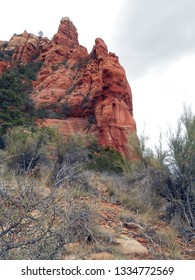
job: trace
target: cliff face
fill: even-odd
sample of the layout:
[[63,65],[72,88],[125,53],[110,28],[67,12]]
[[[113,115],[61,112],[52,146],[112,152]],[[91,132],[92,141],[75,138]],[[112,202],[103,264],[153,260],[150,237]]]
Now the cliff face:
[[99,143],[103,146],[109,146],[120,151],[123,155],[127,155],[128,134],[136,133],[136,125],[133,118],[132,97],[131,90],[126,77],[125,71],[118,61],[118,57],[114,54],[109,52],[106,45],[103,40],[99,38],[95,40],[95,44],[90,55],[85,47],[79,45],[77,30],[68,17],[62,19],[57,32],[51,40],[33,35],[26,32],[20,35],[14,35],[8,43],[0,41],[0,49],[2,49],[13,52],[10,62],[0,61],[0,72],[19,62],[25,64],[33,60],[34,62],[43,61],[42,67],[37,74],[36,81],[33,82],[33,91],[31,97],[34,101],[37,108],[43,111],[49,109],[56,113],[63,110],[66,117],[59,118],[51,117],[36,121],[41,125],[51,126],[58,125],[61,132],[65,135],[80,133],[93,134],[97,135]]

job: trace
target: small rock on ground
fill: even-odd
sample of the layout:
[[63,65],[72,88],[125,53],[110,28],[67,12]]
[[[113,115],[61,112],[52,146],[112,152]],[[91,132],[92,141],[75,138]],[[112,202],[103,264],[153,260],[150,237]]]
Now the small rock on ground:
[[134,239],[126,237],[121,237],[114,239],[114,243],[115,241],[119,248],[122,254],[126,255],[137,254],[141,256],[145,256],[148,255],[148,251],[147,248],[142,245],[137,241]]

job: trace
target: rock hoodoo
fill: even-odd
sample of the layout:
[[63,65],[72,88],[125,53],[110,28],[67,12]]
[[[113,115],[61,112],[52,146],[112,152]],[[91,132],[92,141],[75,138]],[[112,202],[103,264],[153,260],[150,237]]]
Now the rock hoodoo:
[[42,66],[33,82],[33,91],[31,96],[37,108],[43,110],[53,112],[51,115],[36,121],[40,124],[48,126],[58,126],[60,131],[65,135],[80,133],[91,134],[97,135],[99,143],[103,146],[108,146],[117,150],[122,154],[127,156],[128,134],[136,134],[136,125],[133,117],[132,94],[124,69],[120,64],[118,58],[115,54],[109,52],[106,45],[103,40],[99,38],[95,40],[95,44],[90,54],[88,53],[87,49],[79,44],[77,30],[69,18],[62,18],[57,32],[51,40],[40,36],[29,34],[25,30],[23,34],[13,36],[8,43],[0,41],[0,50],[13,51],[12,57],[10,62],[0,61],[0,72],[18,62],[26,64],[33,60],[35,62],[42,62]]

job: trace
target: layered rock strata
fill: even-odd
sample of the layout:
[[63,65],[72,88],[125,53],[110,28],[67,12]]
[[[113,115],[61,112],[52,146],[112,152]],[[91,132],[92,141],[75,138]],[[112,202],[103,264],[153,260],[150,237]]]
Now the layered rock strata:
[[11,62],[0,61],[0,72],[18,62],[25,64],[31,61],[43,63],[41,69],[37,74],[36,81],[33,82],[33,92],[31,96],[34,101],[37,108],[44,110],[49,109],[57,113],[64,107],[66,117],[61,116],[60,119],[48,118],[36,121],[40,124],[48,126],[58,126],[64,135],[71,135],[80,132],[87,134],[95,134],[98,138],[99,144],[105,147],[108,146],[117,150],[124,155],[128,156],[129,134],[136,134],[136,125],[133,117],[132,94],[125,72],[124,68],[120,65],[118,57],[113,53],[109,52],[106,45],[102,39],[96,38],[95,43],[90,55],[85,47],[81,46],[78,41],[78,32],[74,25],[68,17],[64,17],[61,21],[57,32],[51,40],[42,37],[28,34],[25,30],[23,34],[13,36],[7,44],[1,40],[0,49],[13,52]]

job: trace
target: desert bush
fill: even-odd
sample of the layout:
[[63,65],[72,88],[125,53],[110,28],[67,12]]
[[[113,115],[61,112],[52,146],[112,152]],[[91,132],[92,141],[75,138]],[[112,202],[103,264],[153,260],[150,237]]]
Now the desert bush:
[[90,169],[101,172],[116,173],[118,174],[123,173],[125,164],[126,162],[123,156],[117,151],[108,147],[104,148],[98,145],[96,139],[92,139],[88,146],[89,153],[90,159],[88,167]]
[[43,108],[37,109],[35,113],[36,118],[40,118],[41,119],[45,118],[58,119],[65,119],[69,116],[70,112],[70,106],[66,103],[62,103],[58,104],[54,104],[46,106]]
[[54,222],[56,218],[56,206],[54,194],[50,194],[44,197],[36,186],[38,182],[28,180],[23,178],[21,181],[17,181],[12,185],[1,182],[0,193],[0,218],[1,222],[0,229],[0,259],[49,259],[57,253],[59,246],[63,246],[64,242],[64,237],[54,230]]
[[170,179],[168,187],[169,187],[170,196],[167,198],[172,204],[175,210],[175,213],[181,213],[188,226],[195,229],[195,168],[195,117],[192,113],[191,108],[184,108],[184,111],[178,122],[177,128],[175,133],[171,132],[169,139],[169,156],[167,160],[167,164],[168,166]]
[[60,114],[58,112],[54,112],[52,109],[52,108],[47,107],[45,108],[37,109],[35,113],[36,118],[41,119],[47,118],[54,119],[58,119],[60,118]]
[[77,179],[86,164],[88,160],[88,152],[85,146],[85,137],[84,137],[80,135],[75,135],[77,136],[70,136],[65,143],[61,140],[59,138],[59,140],[56,146],[55,153],[56,160],[53,172],[54,185],[59,186],[64,183],[69,184]]
[[104,182],[107,186],[107,191],[111,197],[112,200],[121,204],[126,208],[141,213],[151,212],[156,213],[164,203],[163,199],[157,191],[163,186],[166,179],[165,174],[161,171],[151,167],[147,169],[142,168],[138,170],[134,170],[130,173],[126,173],[121,176],[117,175],[107,175],[107,181]]
[[8,170],[12,170],[19,174],[23,174],[27,173],[32,170],[41,165],[48,164],[49,160],[48,159],[48,155],[49,135],[47,134],[47,130],[43,130],[36,128],[31,129],[33,130],[25,130],[21,127],[17,127],[19,128],[14,128],[7,133],[5,137],[5,142],[7,154],[4,160],[7,164]]
[[49,188],[41,181],[28,176],[14,176],[11,181],[1,181],[0,186],[0,259],[30,259],[34,260],[39,259],[60,259],[65,256],[66,252],[65,244],[76,241],[83,242],[90,242],[93,238],[95,212],[93,207],[79,200],[73,199],[71,189],[57,188]]
[[59,108],[59,114],[61,118],[65,119],[69,116],[70,112],[70,105],[68,103],[64,102],[65,103],[60,103]]
[[68,240],[70,242],[74,242],[79,240],[81,242],[90,242],[95,241],[94,232],[95,217],[96,217],[95,211],[86,203],[84,202],[75,201],[71,207],[67,209],[66,214],[65,221],[66,219],[66,226],[65,224],[66,231],[69,235]]
[[161,174],[164,174],[164,183],[156,186],[156,193],[165,199],[164,212],[164,217],[166,220],[173,221],[178,228],[181,225],[187,227],[192,230],[195,228],[195,171],[195,117],[190,108],[184,107],[184,110],[179,120],[175,131],[170,131],[168,141],[168,149],[164,151],[162,148],[162,135],[160,135],[159,146],[155,148],[155,152],[147,148],[146,143],[147,137],[142,137],[140,141],[141,145],[136,148],[146,169],[151,168],[152,167],[158,174],[161,169]]
[[134,134],[129,134],[129,150],[130,154],[133,154],[138,160],[134,166],[132,166],[138,168],[136,169],[142,168],[153,167],[157,169],[166,169],[165,163],[168,152],[167,151],[163,149],[162,140],[162,133],[160,133],[159,138],[159,144],[157,147],[156,145],[154,150],[148,147],[147,143],[149,139],[149,136],[145,134],[145,130],[139,136],[139,140],[138,137]]

